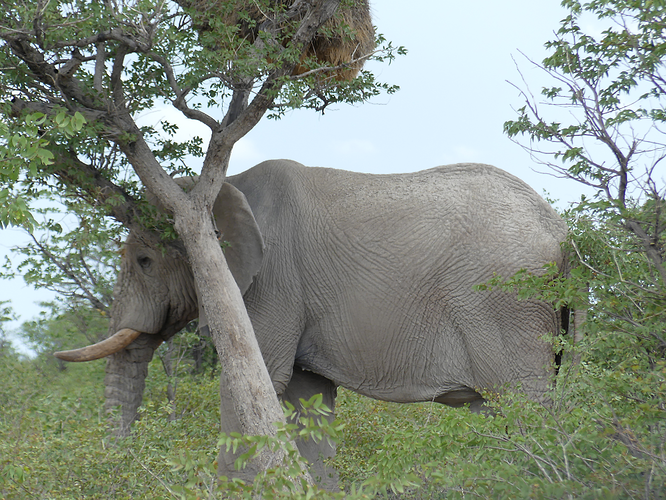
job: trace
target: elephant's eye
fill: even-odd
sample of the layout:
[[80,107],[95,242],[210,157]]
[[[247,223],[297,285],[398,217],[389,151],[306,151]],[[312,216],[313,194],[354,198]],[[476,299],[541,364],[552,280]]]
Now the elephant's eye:
[[145,256],[141,256],[137,258],[137,261],[139,265],[142,269],[146,269],[150,267],[151,263],[151,259],[149,257]]

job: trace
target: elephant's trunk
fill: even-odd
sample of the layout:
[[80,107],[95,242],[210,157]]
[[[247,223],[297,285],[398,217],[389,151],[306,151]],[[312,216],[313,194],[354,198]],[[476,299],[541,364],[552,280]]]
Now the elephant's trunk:
[[128,346],[107,358],[105,382],[105,408],[108,415],[113,434],[119,437],[125,437],[129,435],[131,425],[137,417],[137,411],[142,401],[148,367],[156,348],[161,344],[162,340],[159,336],[143,334]]

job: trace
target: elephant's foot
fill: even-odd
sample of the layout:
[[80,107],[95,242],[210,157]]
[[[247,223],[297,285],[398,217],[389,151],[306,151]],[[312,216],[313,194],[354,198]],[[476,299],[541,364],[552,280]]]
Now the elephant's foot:
[[336,470],[325,463],[326,459],[331,458],[335,456],[336,448],[334,443],[330,445],[324,439],[322,442],[316,443],[310,440],[297,440],[296,444],[302,457],[306,459],[310,464],[309,471],[312,478],[319,487],[331,491],[337,491],[339,478]]

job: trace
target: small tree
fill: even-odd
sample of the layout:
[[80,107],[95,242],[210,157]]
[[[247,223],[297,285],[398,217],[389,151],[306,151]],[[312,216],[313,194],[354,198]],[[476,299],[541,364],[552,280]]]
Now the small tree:
[[[224,363],[224,375],[246,435],[273,435],[273,422],[284,420],[240,296],[217,240],[211,214],[213,203],[223,184],[233,146],[269,111],[277,117],[289,109],[302,107],[322,110],[334,102],[359,102],[391,87],[377,83],[367,71],[352,81],[338,72],[370,58],[394,57],[390,44],[377,51],[353,52],[352,60],[326,63],[308,50],[323,25],[324,37],[354,41],[356,35],[344,18],[332,26],[323,24],[335,16],[341,0],[233,2],[196,3],[161,0],[92,1],[86,0],[39,1],[23,4],[0,0],[4,15],[0,21],[2,110],[4,196],[15,200],[2,223],[32,225],[21,200],[33,193],[37,185],[58,189],[104,211],[146,239],[189,261],[216,347]],[[204,123],[212,134],[204,153],[199,139],[181,144],[169,138],[176,126],[162,122],[163,132],[136,124],[141,112],[163,105],[172,105],[186,117]],[[205,156],[198,181],[186,194],[168,174],[182,168],[187,153]],[[139,197],[141,185],[152,193],[170,217],[156,222],[154,211]],[[267,454],[257,460],[260,469],[274,459]]]
[[[526,148],[557,175],[567,177],[598,190],[593,200],[583,200],[579,208],[612,215],[617,226],[632,235],[632,251],[641,252],[648,260],[657,279],[651,280],[653,285],[662,289],[666,281],[664,234],[664,188],[663,162],[666,152],[663,125],[665,121],[666,78],[664,74],[666,6],[659,2],[612,0],[598,0],[585,3],[566,0],[561,4],[570,10],[557,33],[557,38],[545,45],[553,53],[539,65],[556,82],[554,86],[541,89],[546,103],[539,103],[528,90],[520,90],[526,104],[518,110],[518,119],[505,123],[505,131],[511,137],[528,136],[530,141]],[[597,26],[607,26],[598,37],[587,34],[580,28],[580,18],[591,14],[596,17]],[[544,114],[544,108],[553,106],[568,113]]]
[[[587,239],[585,248],[573,245],[580,260],[596,281],[590,282],[595,311],[599,309],[600,294],[616,297],[615,301],[605,313],[608,321],[630,329],[640,328],[640,336],[657,342],[655,353],[662,358],[666,341],[662,329],[664,319],[657,310],[666,291],[666,183],[663,160],[666,156],[663,125],[666,120],[666,78],[664,74],[666,5],[659,2],[600,0],[587,3],[566,0],[561,3],[570,10],[554,40],[545,44],[553,53],[539,66],[558,83],[541,91],[547,103],[540,103],[527,91],[520,91],[527,103],[518,110],[518,119],[504,124],[509,137],[527,136],[531,140],[526,147],[534,157],[559,175],[570,178],[598,190],[593,198],[585,198],[568,213],[575,223],[574,234]],[[580,28],[580,18],[594,14],[597,23],[607,26],[597,38],[587,34]],[[546,104],[557,111],[565,109],[567,114],[557,113],[553,119],[542,113]],[[643,320],[652,325],[645,330]]]
[[0,357],[16,357],[16,353],[4,327],[4,324],[15,319],[11,306],[7,305],[7,301],[0,301]]
[[[663,70],[666,57],[666,3],[635,0],[595,0],[587,2],[564,0],[561,4],[569,10],[554,40],[545,45],[552,53],[539,66],[555,83],[542,89],[540,101],[526,88],[520,91],[526,104],[518,110],[518,119],[504,123],[506,134],[518,140],[527,137],[526,150],[556,175],[567,177],[597,190],[593,197],[584,197],[564,213],[570,224],[572,261],[578,265],[572,272],[573,280],[560,287],[558,282],[545,283],[559,299],[573,303],[584,297],[589,300],[584,342],[581,351],[583,372],[579,384],[593,385],[594,390],[583,390],[594,397],[581,402],[595,413],[595,421],[606,429],[606,435],[624,444],[638,465],[644,459],[648,465],[632,478],[632,487],[644,480],[645,498],[661,498],[666,465],[664,461],[666,378],[666,186],[664,126],[666,119],[666,75]],[[592,35],[583,30],[582,25],[599,27],[599,35]]]
[[[0,277],[14,278],[17,270],[23,276],[25,281],[36,288],[44,288],[55,293],[74,308],[87,305],[105,314],[109,313],[112,300],[113,285],[118,269],[120,244],[125,234],[123,226],[107,219],[98,213],[97,209],[84,202],[57,197],[47,191],[40,195],[40,200],[54,202],[46,209],[33,209],[31,213],[40,212],[38,219],[44,218],[43,222],[35,220],[31,231],[27,231],[29,238],[28,243],[16,246],[12,250],[17,259],[12,259],[17,265],[9,261],[5,263],[5,270]],[[65,218],[74,228],[69,230],[55,220]]]

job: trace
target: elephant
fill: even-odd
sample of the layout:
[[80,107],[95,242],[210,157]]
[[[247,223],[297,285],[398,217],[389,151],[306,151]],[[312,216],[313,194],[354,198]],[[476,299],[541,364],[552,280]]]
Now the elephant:
[[[489,165],[465,162],[412,173],[376,175],[302,165],[292,160],[270,160],[227,179],[213,209],[228,265],[240,289],[275,391],[284,400],[294,402],[321,393],[327,406],[334,408],[337,387],[341,386],[369,397],[392,402],[436,402],[455,407],[482,408],[484,391],[498,392],[517,386],[534,400],[544,401],[553,381],[555,352],[545,336],[559,333],[569,318],[548,303],[519,299],[507,291],[474,289],[497,274],[508,277],[522,269],[539,275],[550,262],[563,268],[566,260],[561,245],[567,234],[567,224],[530,186],[507,172]],[[185,259],[172,258],[131,232],[127,239],[114,294],[110,333],[115,333],[97,357],[109,354],[105,377],[107,407],[121,407],[119,434],[127,433],[141,402],[147,366],[157,346],[199,315],[194,279]],[[313,463],[335,454],[333,444],[298,443],[302,454]],[[239,428],[222,382],[221,397],[223,431]],[[220,456],[220,473],[232,469],[232,457]]]

